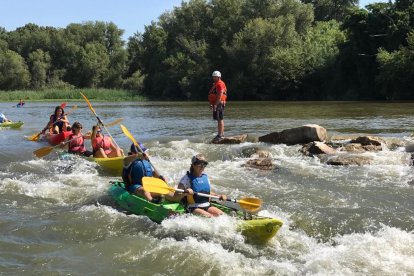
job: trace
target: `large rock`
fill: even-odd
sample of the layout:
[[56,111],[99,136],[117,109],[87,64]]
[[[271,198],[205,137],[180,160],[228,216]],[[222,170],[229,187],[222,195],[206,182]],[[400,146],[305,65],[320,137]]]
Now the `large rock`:
[[300,151],[301,152],[305,155],[310,156],[322,154],[332,154],[336,153],[336,150],[333,148],[329,146],[324,143],[320,142],[312,142],[303,146]]
[[215,144],[239,144],[245,142],[247,138],[247,134],[243,134],[241,135],[225,137],[219,140],[214,140],[214,138],[211,142]]
[[259,137],[259,142],[265,142],[275,144],[284,144],[288,145],[303,144],[309,143],[315,141],[320,141],[322,142],[327,140],[327,133],[326,129],[318,125],[312,124],[311,125],[307,125],[296,128],[289,129],[279,132],[275,132]]

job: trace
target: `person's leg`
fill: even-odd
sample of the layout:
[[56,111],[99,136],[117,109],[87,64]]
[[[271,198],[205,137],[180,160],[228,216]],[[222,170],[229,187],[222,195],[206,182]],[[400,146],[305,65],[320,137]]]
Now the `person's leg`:
[[213,217],[213,215],[206,211],[200,208],[197,208],[193,210],[192,213],[198,215],[200,215],[206,217]]
[[212,206],[210,206],[207,211],[209,211],[207,212],[213,216],[218,216],[223,214],[223,211],[222,211],[216,207]]
[[95,152],[94,157],[97,158],[105,158],[109,157],[105,154],[105,151],[101,148],[100,148]]
[[221,137],[225,136],[224,135],[224,120],[219,120],[217,121],[218,123],[218,135]]

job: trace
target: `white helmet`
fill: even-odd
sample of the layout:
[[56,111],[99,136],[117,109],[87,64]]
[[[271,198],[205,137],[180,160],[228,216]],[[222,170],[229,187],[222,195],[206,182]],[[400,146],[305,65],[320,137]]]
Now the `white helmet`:
[[213,77],[220,77],[221,79],[221,75],[220,71],[214,71],[212,74]]

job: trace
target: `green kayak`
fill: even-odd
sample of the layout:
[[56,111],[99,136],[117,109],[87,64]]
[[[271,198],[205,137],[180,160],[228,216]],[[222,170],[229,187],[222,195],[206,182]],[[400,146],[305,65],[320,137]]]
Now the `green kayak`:
[[8,122],[0,123],[0,128],[11,128],[16,129],[21,127],[24,123],[20,121],[16,122]]
[[[132,194],[125,190],[123,182],[113,182],[108,192],[111,197],[124,209],[132,213],[139,215],[144,215],[158,223],[167,218],[186,213],[184,206],[180,203],[174,203],[163,200],[160,204],[156,204],[149,202],[145,199]],[[283,224],[282,220],[255,215],[247,214],[240,211],[236,211],[236,214],[239,219],[237,224],[238,229],[249,243],[263,244],[267,242],[273,237],[274,237]],[[212,203],[226,213],[235,213],[235,210],[216,203]]]

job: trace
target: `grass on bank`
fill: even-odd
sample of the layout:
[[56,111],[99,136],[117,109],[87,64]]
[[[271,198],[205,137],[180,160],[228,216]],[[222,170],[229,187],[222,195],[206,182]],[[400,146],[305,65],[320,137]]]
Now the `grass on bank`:
[[21,99],[25,101],[53,101],[57,100],[74,101],[82,101],[84,100],[80,94],[81,91],[88,99],[96,101],[145,101],[148,99],[143,96],[138,94],[134,91],[123,90],[113,89],[49,89],[47,90],[42,90],[38,91],[28,90],[6,91],[0,91],[0,101],[5,102],[17,102]]

